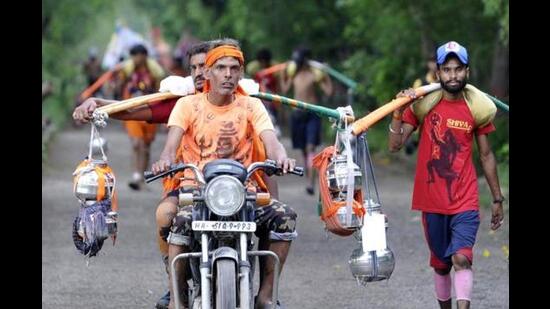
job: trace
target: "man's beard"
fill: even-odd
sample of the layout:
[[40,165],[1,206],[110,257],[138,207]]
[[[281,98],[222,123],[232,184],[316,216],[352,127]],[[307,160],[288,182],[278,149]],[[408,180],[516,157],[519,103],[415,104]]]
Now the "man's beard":
[[454,94],[458,93],[463,90],[467,82],[467,79],[465,79],[461,81],[457,81],[458,83],[458,85],[454,86],[450,86],[440,81],[441,87],[446,91],[452,94]]

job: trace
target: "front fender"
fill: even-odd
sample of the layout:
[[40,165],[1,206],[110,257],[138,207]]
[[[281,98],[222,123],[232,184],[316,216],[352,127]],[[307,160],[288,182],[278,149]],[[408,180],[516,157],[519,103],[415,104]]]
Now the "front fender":
[[232,260],[238,265],[239,260],[237,251],[234,249],[230,247],[218,247],[212,254],[212,265],[214,265],[217,259],[230,259]]

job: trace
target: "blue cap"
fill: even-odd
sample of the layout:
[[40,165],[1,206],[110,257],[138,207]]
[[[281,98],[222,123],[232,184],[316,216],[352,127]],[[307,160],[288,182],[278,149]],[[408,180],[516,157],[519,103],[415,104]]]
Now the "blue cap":
[[437,64],[442,65],[445,61],[445,60],[450,53],[454,53],[459,59],[463,64],[468,65],[468,54],[466,49],[458,43],[454,41],[450,41],[440,46],[437,50]]

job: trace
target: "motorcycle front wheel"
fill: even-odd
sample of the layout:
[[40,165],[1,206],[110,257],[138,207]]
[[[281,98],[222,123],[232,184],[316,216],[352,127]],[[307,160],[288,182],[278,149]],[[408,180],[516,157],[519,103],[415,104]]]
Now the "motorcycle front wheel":
[[216,262],[216,269],[217,273],[216,280],[216,309],[236,309],[236,272],[235,265],[234,261],[225,259],[221,259]]

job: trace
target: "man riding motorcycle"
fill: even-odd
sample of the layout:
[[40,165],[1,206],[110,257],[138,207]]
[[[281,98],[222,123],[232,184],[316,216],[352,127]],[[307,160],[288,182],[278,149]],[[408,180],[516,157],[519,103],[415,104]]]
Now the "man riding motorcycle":
[[[225,44],[239,46],[237,41],[229,39],[224,39],[198,43],[191,47],[187,54],[191,75],[182,81],[167,77],[164,90],[162,89],[164,81],[161,84],[161,91],[167,90],[181,95],[190,94],[197,92],[202,92],[205,80],[204,73],[204,69],[206,53],[213,47]],[[138,108],[113,114],[110,118],[121,120],[139,120],[154,123],[167,123],[170,114],[175,105],[177,99],[167,99],[157,103],[147,104]],[[160,251],[168,272],[168,246],[166,240],[170,230],[171,223],[177,212],[177,210],[173,203],[166,203],[164,198],[159,204],[156,213],[156,217],[158,232],[158,242]],[[78,106],[73,113],[73,119],[88,123],[94,110],[98,107],[119,102],[114,100],[109,100],[92,97],[88,99]],[[266,184],[271,196],[278,197],[278,190],[276,180],[264,176],[263,180]],[[170,294],[168,291],[157,303],[156,308],[166,308],[170,300]],[[165,184],[165,194],[177,188],[177,183],[167,181]],[[267,248],[263,241],[259,241],[263,249]],[[175,86],[173,82],[179,82]]]
[[[272,123],[264,106],[259,99],[248,97],[237,83],[243,74],[244,57],[239,47],[231,45],[220,45],[207,52],[205,76],[207,78],[203,93],[185,97],[178,100],[168,121],[169,131],[166,144],[158,162],[153,164],[152,171],[157,174],[166,170],[176,161],[176,157],[182,158],[184,163],[192,163],[202,169],[206,163],[216,159],[229,158],[236,160],[247,166],[253,162],[262,160],[256,155],[264,150],[267,158],[275,160],[285,173],[294,169],[296,160],[288,158],[284,148],[277,138]],[[255,208],[258,229],[256,233],[260,240],[260,246],[267,243],[267,249],[278,255],[282,267],[289,251],[291,241],[298,236],[295,230],[296,214],[293,209],[273,198],[269,205]],[[189,252],[192,234],[191,225],[191,205],[180,209],[172,225],[168,239],[170,263],[179,253]],[[261,261],[261,280],[255,308],[270,306],[273,287],[274,267],[269,257]],[[176,264],[181,298],[185,305],[187,286],[185,273],[187,260],[183,260]],[[193,181],[185,180],[193,176],[186,173],[185,178],[180,184],[182,191],[192,187]],[[177,204],[178,189],[168,196],[163,202]],[[260,190],[266,190],[261,178],[257,178],[256,182],[250,185]],[[170,306],[174,305],[173,297]]]

